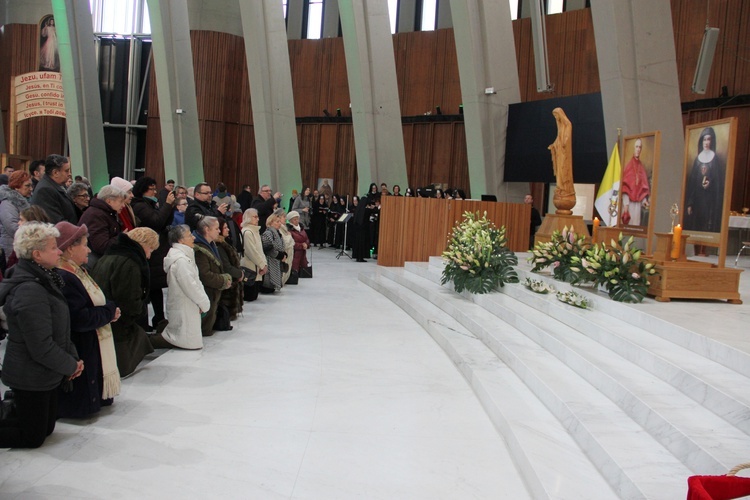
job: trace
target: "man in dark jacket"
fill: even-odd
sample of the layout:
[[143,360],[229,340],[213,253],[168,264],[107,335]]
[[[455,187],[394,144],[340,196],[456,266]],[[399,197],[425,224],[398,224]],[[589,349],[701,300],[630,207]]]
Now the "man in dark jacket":
[[281,197],[281,193],[278,192],[271,196],[272,191],[269,185],[262,185],[259,191],[259,196],[253,201],[252,208],[254,208],[258,211],[260,230],[261,234],[265,231],[267,218],[275,209],[276,204],[280,202]]
[[205,183],[200,183],[195,186],[194,193],[194,199],[190,201],[185,213],[185,222],[193,231],[197,228],[197,224],[201,217],[210,216],[220,218],[224,218],[230,208],[228,204],[224,203],[218,206],[212,199],[213,193],[209,184]]
[[53,225],[63,220],[74,224],[78,224],[78,216],[72,200],[66,194],[65,183],[71,178],[71,168],[67,158],[60,155],[52,154],[45,159],[45,174],[39,182],[34,190],[31,204],[40,206],[44,209]]

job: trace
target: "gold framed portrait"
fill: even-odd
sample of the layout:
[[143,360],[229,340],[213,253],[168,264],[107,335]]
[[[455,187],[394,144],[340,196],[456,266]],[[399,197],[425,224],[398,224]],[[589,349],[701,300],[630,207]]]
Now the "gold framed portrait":
[[659,131],[655,131],[636,135],[626,136],[623,141],[622,150],[622,171],[621,175],[618,202],[618,226],[623,234],[646,238],[648,247],[647,251],[650,252],[650,242],[655,218],[652,214],[656,203],[657,185],[661,135]]
[[683,233],[689,235],[687,243],[719,248],[719,266],[723,268],[726,255],[726,244],[728,233],[728,221],[732,187],[737,131],[737,117],[693,124],[686,126],[681,218]]

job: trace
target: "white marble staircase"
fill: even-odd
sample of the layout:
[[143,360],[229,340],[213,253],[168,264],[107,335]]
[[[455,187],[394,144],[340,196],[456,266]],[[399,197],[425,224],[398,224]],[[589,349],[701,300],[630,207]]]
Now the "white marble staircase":
[[[533,498],[685,498],[687,477],[694,474],[722,474],[735,465],[750,460],[750,355],[649,315],[647,311],[618,304],[597,293],[590,294],[594,307],[584,311],[559,302],[553,295],[538,295],[515,283],[487,295],[456,294],[449,285],[440,286],[441,260],[436,258],[427,263],[407,263],[404,268],[377,268],[374,272],[360,275],[360,280],[375,289],[405,310],[437,341],[469,382],[499,432],[503,435]],[[560,289],[569,286],[535,274],[534,279],[547,279]],[[522,282],[528,272],[518,269]]]

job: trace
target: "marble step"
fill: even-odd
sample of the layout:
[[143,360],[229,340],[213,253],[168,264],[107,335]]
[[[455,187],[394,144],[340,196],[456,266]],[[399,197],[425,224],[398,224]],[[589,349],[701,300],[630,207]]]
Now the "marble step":
[[370,274],[360,274],[360,280],[397,304],[425,329],[450,358],[467,381],[498,431],[502,435],[530,493],[530,498],[577,499],[590,497],[591,491],[597,491],[597,498],[618,498],[613,491],[562,425],[510,369],[475,336],[435,306],[392,281],[382,277],[377,272]]
[[[664,447],[647,433],[622,410],[563,363],[517,330],[476,304],[457,295],[446,288],[413,275],[402,269],[382,269],[380,279],[394,279],[414,293],[405,295],[406,299],[417,294],[438,306],[440,310],[456,319],[472,333],[478,337],[514,372],[566,429],[567,433],[576,441],[613,489],[623,498],[672,498],[684,496],[684,482],[691,472]],[[648,465],[644,466],[644,457],[648,457]]]
[[[530,271],[531,266],[525,261],[524,256],[529,254],[520,253],[519,264],[516,268],[522,281],[528,276],[554,284],[557,289],[572,289],[585,294],[594,304],[593,308],[613,318],[618,319],[695,353],[704,358],[709,359],[745,376],[750,378],[750,353],[739,350],[727,344],[706,336],[702,331],[679,325],[648,312],[648,303],[657,304],[652,298],[646,298],[643,304],[625,304],[612,301],[605,293],[556,281],[548,272],[534,273]],[[741,315],[731,318],[722,318],[722,322],[730,322],[732,328],[737,331],[744,331],[747,323]],[[438,274],[442,273],[443,262],[441,257],[429,257],[428,268]],[[721,304],[718,309],[709,307],[717,316],[727,304]],[[675,304],[673,309],[684,311],[682,305]],[[692,313],[693,309],[687,309]]]
[[[549,277],[519,270],[519,275],[523,281],[527,277],[547,281],[558,289],[573,289],[585,294],[594,301],[593,308],[585,311],[568,307],[550,296],[536,294],[519,285],[504,286],[500,291],[556,319],[595,340],[620,356],[636,364],[661,380],[670,384],[681,392],[750,436],[750,394],[746,389],[750,378],[721,363],[662,338],[665,330],[679,328],[675,325],[659,326],[656,334],[635,325],[635,321],[623,321],[602,310],[615,308],[628,309],[631,320],[640,315],[651,316],[645,312],[616,303],[608,298],[568,284],[558,282]],[[438,264],[408,263],[405,269],[439,284],[442,271],[442,262]],[[715,344],[706,339],[702,344]],[[650,322],[641,320],[641,324]]]

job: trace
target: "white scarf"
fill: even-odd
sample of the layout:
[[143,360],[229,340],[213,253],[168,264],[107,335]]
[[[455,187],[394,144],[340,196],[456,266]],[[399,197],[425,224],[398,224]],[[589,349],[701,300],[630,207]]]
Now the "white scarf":
[[[109,399],[119,394],[121,383],[116,357],[113,337],[110,324],[107,324],[97,329],[102,365],[103,382],[102,393],[102,399]],[[94,306],[101,306],[106,305],[106,298],[103,292],[97,284],[90,276],[85,269],[62,256],[60,263],[59,268],[70,272],[76,275],[84,286]]]

